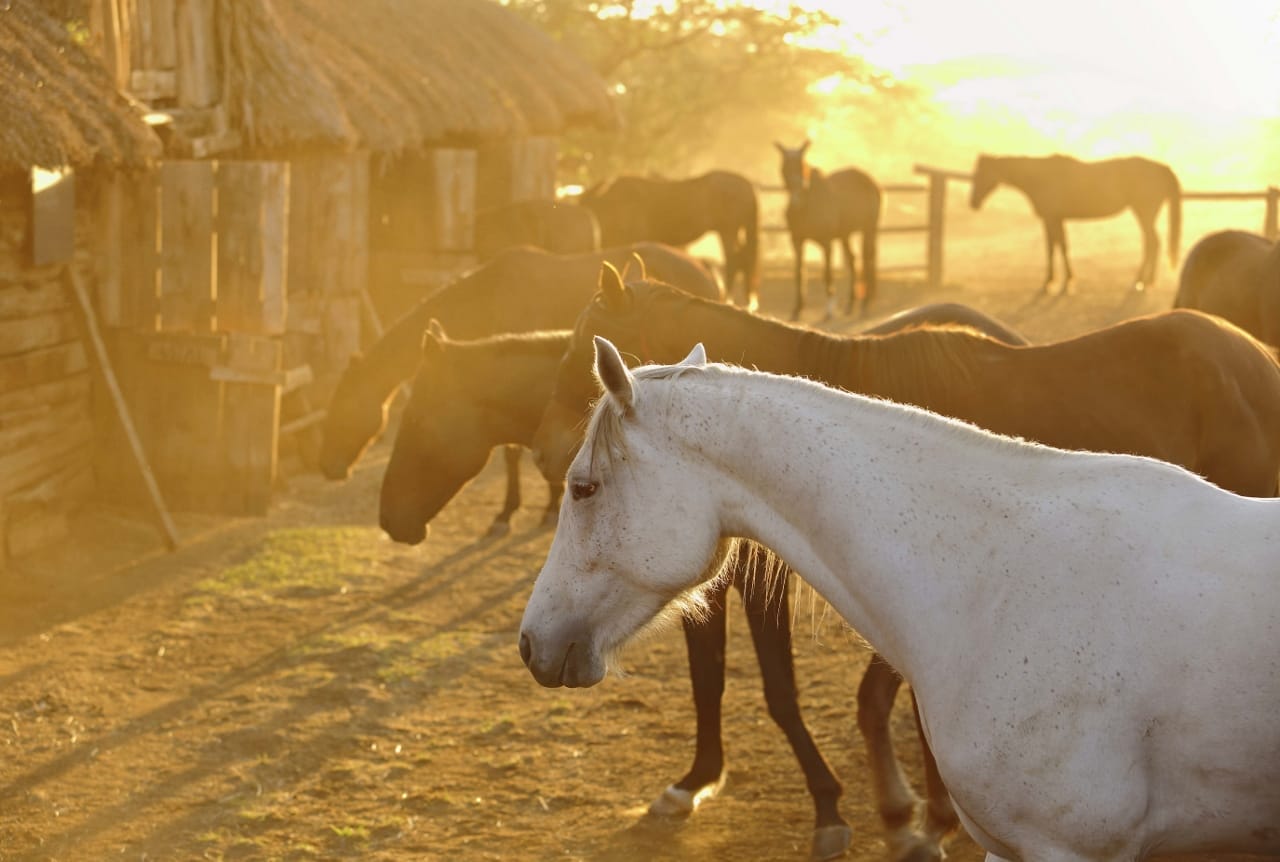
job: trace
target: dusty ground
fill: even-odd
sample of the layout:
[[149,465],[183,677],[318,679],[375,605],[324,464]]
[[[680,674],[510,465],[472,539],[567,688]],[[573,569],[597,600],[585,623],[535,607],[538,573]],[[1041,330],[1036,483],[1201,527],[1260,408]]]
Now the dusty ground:
[[[5,572],[0,599],[0,860],[371,859],[802,860],[807,850],[812,808],[791,754],[764,711],[759,679],[740,613],[732,614],[725,720],[730,772],[723,793],[685,824],[652,822],[644,805],[687,767],[692,750],[692,710],[681,638],[674,632],[629,652],[629,676],[583,692],[539,689],[519,662],[515,642],[518,617],[551,535],[536,526],[545,491],[530,468],[524,481],[529,508],[515,517],[513,535],[491,542],[480,538],[501,499],[500,465],[496,462],[437,519],[428,543],[415,549],[389,543],[376,527],[376,491],[388,449],[383,442],[344,486],[297,474],[266,519],[182,518],[185,547],[163,555],[142,513],[89,512],[79,521],[76,540]],[[884,285],[885,311],[948,298],[979,306],[1037,339],[1065,336],[1170,305],[1173,279],[1141,295],[1124,287],[1137,262],[1137,234],[1128,221],[1071,230],[1080,287],[1075,296],[1045,300],[1037,295],[1041,264],[1038,225],[1013,212],[1001,245],[976,245],[983,222],[956,219],[948,240],[951,286],[936,295],[901,281]],[[806,719],[846,786],[843,810],[855,829],[854,860],[884,858],[854,723],[853,694],[868,655],[817,603],[805,598],[797,625],[796,661]],[[777,280],[766,285],[766,310],[784,310],[790,290]],[[900,708],[896,730],[916,776],[909,715]],[[951,843],[952,858],[966,862],[982,857],[963,835]],[[889,264],[909,253],[895,244],[883,253]],[[1225,216],[1251,228],[1252,213]],[[1189,241],[1202,233],[1189,218]]]

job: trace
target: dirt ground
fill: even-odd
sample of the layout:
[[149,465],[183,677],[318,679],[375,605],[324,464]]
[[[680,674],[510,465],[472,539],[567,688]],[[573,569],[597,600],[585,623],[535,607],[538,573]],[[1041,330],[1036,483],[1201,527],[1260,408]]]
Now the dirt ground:
[[[542,690],[518,660],[516,632],[525,599],[552,537],[537,524],[546,491],[530,465],[523,480],[527,505],[502,540],[481,538],[503,495],[499,458],[441,514],[422,547],[393,545],[376,526],[377,490],[389,448],[383,440],[344,485],[295,472],[265,519],[179,517],[185,541],[177,553],[163,554],[143,512],[94,508],[78,520],[74,540],[6,570],[0,597],[0,860],[368,859],[804,860],[813,812],[794,758],[766,713],[742,614],[732,609],[724,722],[730,771],[723,792],[685,823],[656,822],[644,814],[647,803],[686,769],[693,750],[693,714],[682,638],[675,631],[629,650],[626,676],[587,691]],[[1037,294],[1042,264],[1038,224],[1016,211],[990,218],[1009,227],[998,244],[977,240],[992,224],[958,218],[950,225],[948,286],[936,294],[903,279],[884,283],[882,313],[944,298],[978,306],[1037,340],[1061,337],[1170,306],[1174,281],[1165,264],[1162,285],[1140,294],[1126,288],[1137,263],[1137,231],[1129,220],[1070,229],[1079,286],[1074,296],[1045,298]],[[853,861],[885,858],[854,720],[854,693],[869,654],[807,590],[799,601],[795,658],[805,716],[821,748],[846,784],[842,810],[854,829]],[[901,697],[894,728],[913,779],[919,768],[906,699]],[[765,311],[783,312],[790,288],[773,278],[765,285]],[[972,841],[957,835],[950,856],[963,862],[982,858]],[[897,238],[881,255],[891,265],[914,251]],[[1225,220],[1251,228],[1252,214],[1226,213]],[[1203,230],[1189,217],[1184,250]]]

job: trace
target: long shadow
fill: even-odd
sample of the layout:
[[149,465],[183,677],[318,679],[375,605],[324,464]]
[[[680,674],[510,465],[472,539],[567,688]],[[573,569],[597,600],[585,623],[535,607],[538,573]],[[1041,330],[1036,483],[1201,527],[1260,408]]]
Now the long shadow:
[[[501,540],[479,540],[450,553],[410,581],[378,595],[362,599],[362,606],[330,622],[312,628],[291,639],[291,646],[274,649],[259,659],[131,720],[128,724],[50,762],[23,773],[0,790],[0,798],[20,798],[26,792],[164,727],[185,713],[198,708],[232,690],[253,684],[280,672],[323,661],[325,656],[346,652],[342,647],[298,661],[296,645],[311,642],[383,616],[388,608],[399,609],[430,600],[452,583],[448,577],[453,567],[468,561],[468,572],[484,571],[482,563],[544,537],[545,529],[538,528]],[[227,770],[237,762],[257,759],[253,752],[238,757],[218,743],[210,743],[201,756],[201,762],[163,780],[159,784],[99,811],[60,835],[50,836],[48,848],[74,847],[128,817],[127,813],[169,803],[179,788]],[[317,688],[298,694],[291,706],[268,721],[254,724],[257,734],[280,732],[317,713],[329,710],[335,698],[324,690],[338,684],[332,680]],[[518,580],[498,585],[499,589],[475,595],[472,605],[431,629],[430,635],[458,629],[513,598],[530,585]],[[476,661],[488,654],[489,644],[483,642],[454,655],[435,669],[431,682],[434,689],[443,691]],[[435,692],[418,690],[387,702],[371,701],[358,717],[367,721],[382,721],[408,708],[417,709]],[[295,753],[282,762],[308,766],[295,774],[310,774],[316,766],[300,762],[314,757],[315,748],[290,737],[286,743]],[[186,836],[198,820],[207,820],[208,810],[197,809],[175,824],[166,824],[165,833]],[[356,717],[344,716],[341,725],[351,725]]]

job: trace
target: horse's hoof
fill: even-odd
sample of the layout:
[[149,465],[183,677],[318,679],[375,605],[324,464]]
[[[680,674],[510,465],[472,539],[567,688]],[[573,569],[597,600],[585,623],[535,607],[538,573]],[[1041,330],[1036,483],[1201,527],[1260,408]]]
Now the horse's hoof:
[[509,522],[501,521],[494,521],[491,525],[486,534],[487,538],[501,538],[510,534],[511,530]]
[[838,858],[845,854],[851,845],[851,839],[852,835],[850,827],[845,824],[838,824],[814,829],[810,858],[816,862]]
[[946,857],[945,852],[940,845],[918,836],[915,839],[898,846],[892,854],[893,862],[942,862]]
[[702,803],[716,795],[724,785],[726,777],[723,773],[717,781],[703,786],[694,793],[674,785],[667,787],[663,792],[648,808],[651,815],[667,818],[683,818],[692,815]]

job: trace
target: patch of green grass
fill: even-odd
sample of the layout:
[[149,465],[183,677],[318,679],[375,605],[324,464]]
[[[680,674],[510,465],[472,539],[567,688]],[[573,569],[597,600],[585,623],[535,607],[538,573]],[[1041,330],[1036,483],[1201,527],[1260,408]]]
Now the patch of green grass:
[[250,558],[198,583],[195,588],[196,599],[216,595],[251,596],[274,596],[293,591],[337,592],[345,585],[370,575],[378,558],[376,541],[370,529],[355,527],[310,527],[275,530],[269,533],[257,551]]

